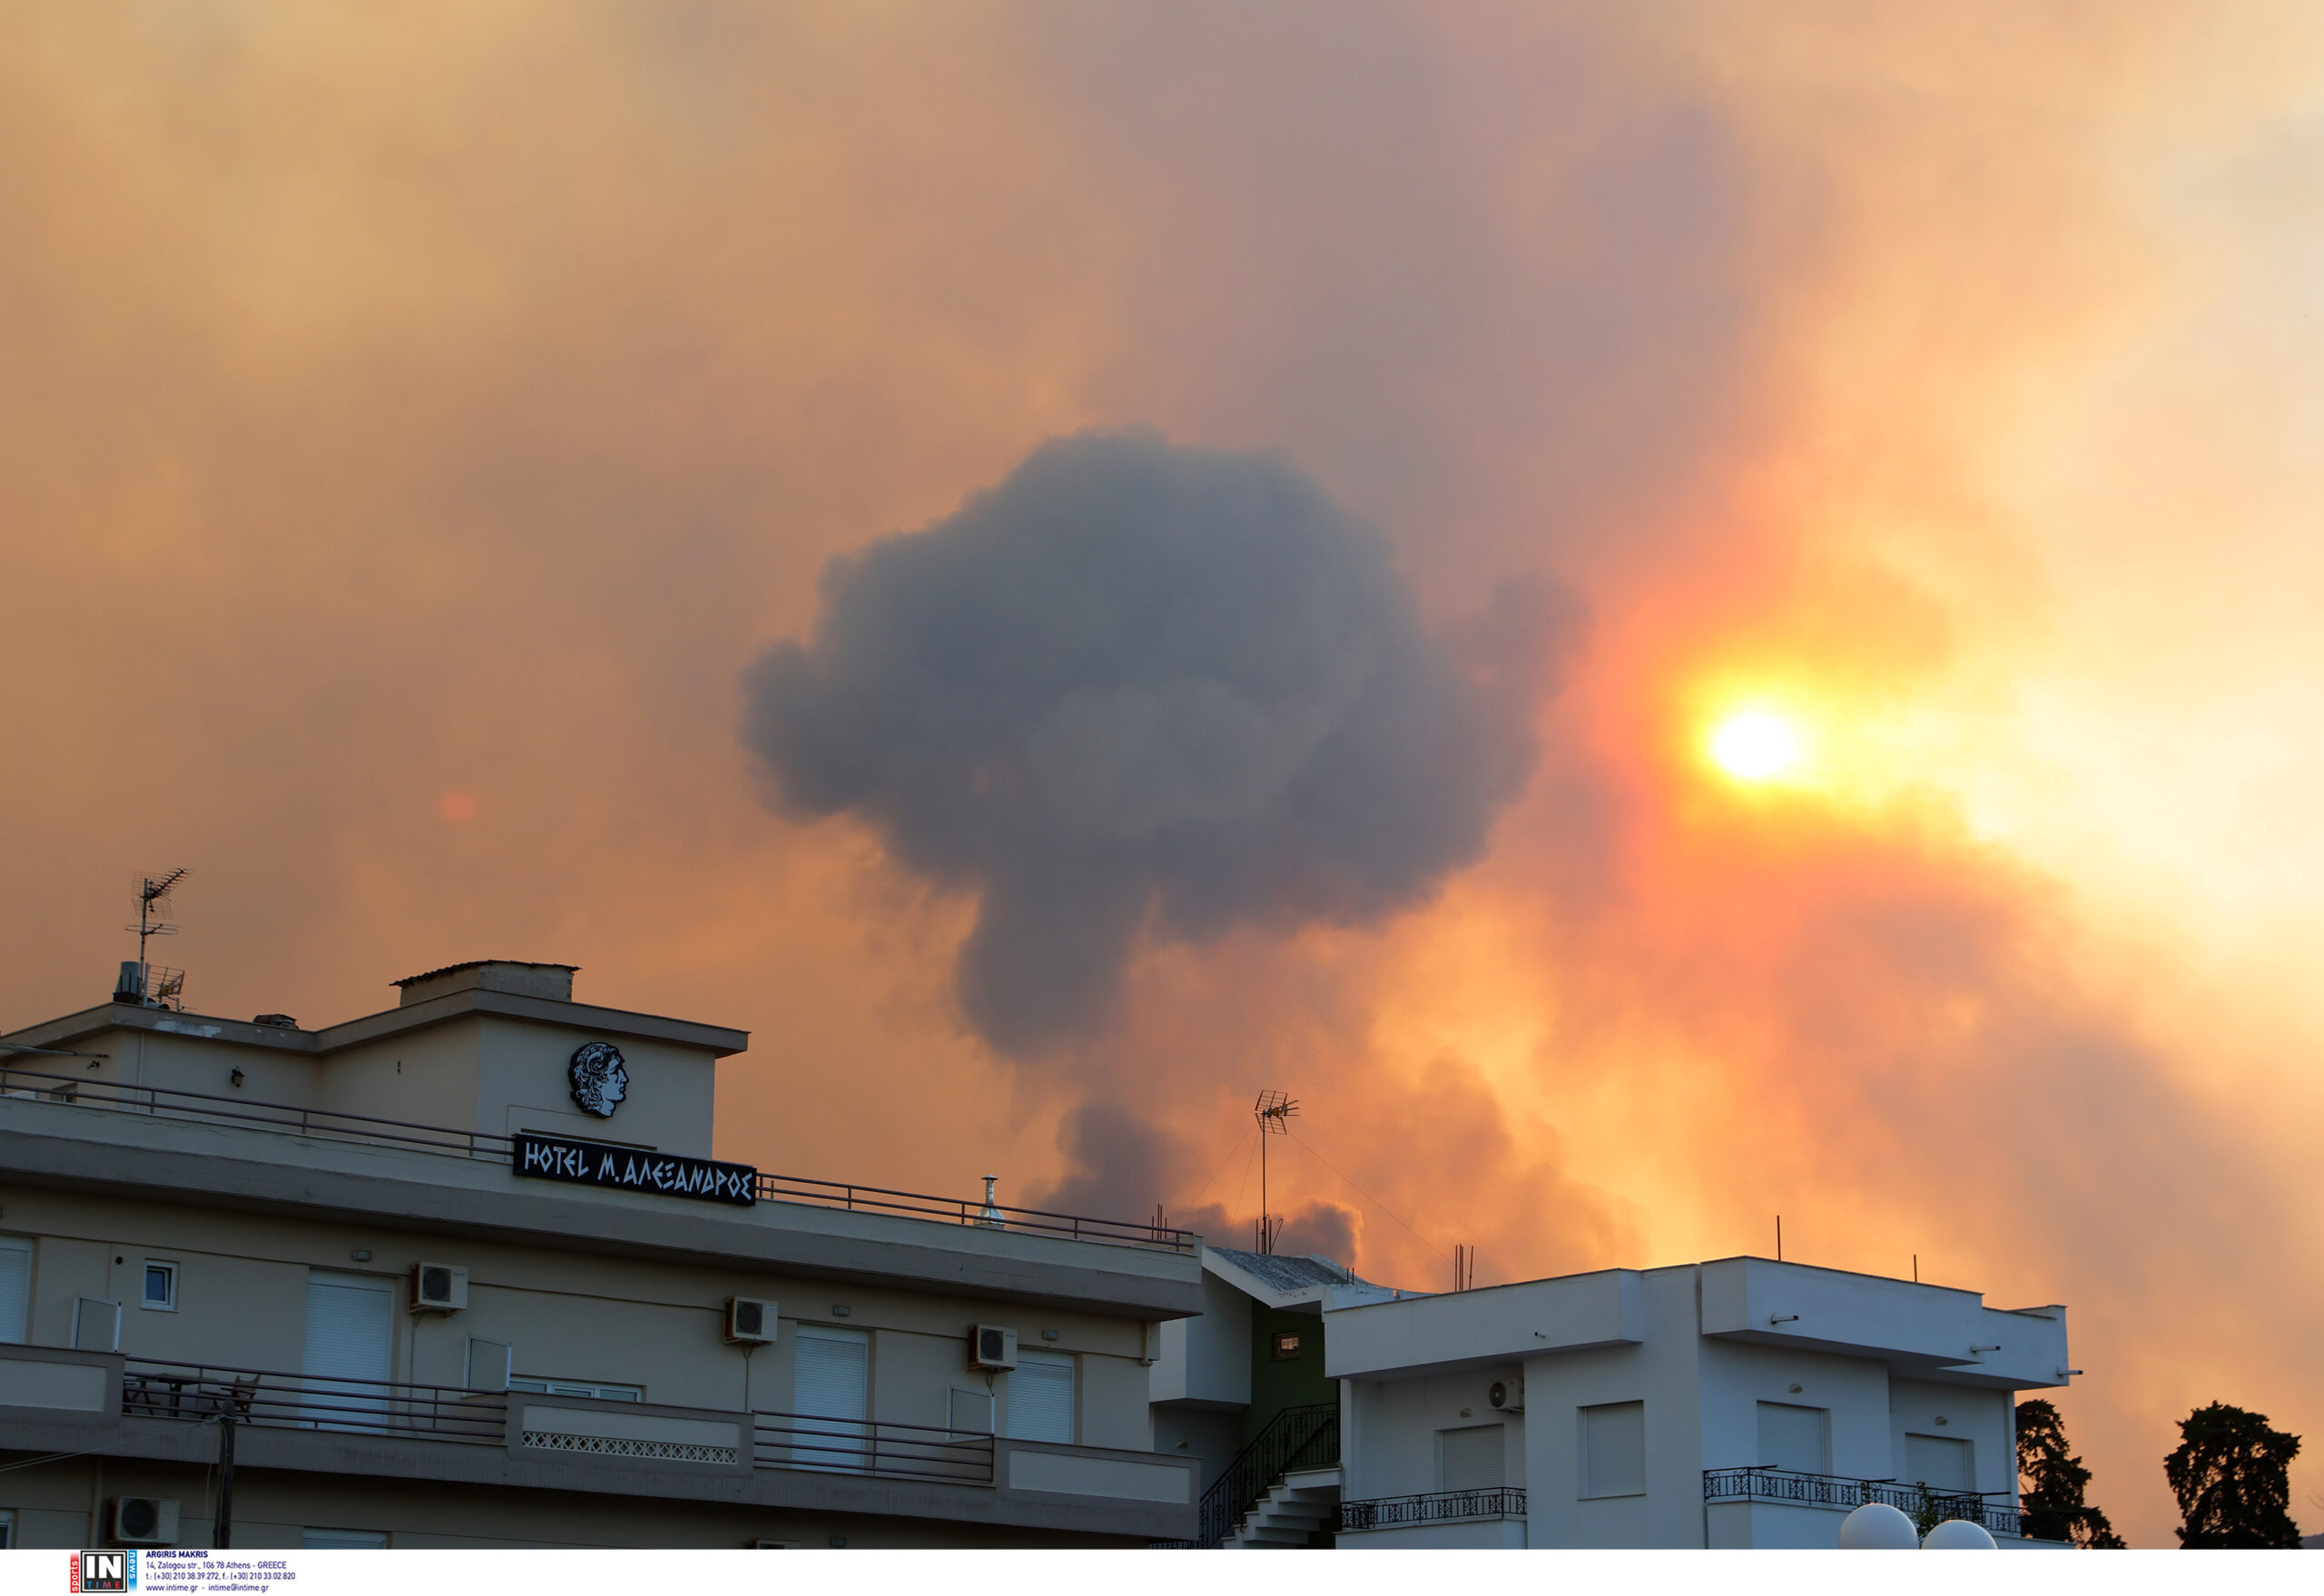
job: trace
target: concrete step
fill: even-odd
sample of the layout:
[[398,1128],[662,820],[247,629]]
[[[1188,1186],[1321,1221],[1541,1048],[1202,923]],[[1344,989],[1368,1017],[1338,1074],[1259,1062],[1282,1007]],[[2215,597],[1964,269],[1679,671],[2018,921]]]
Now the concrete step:
[[1316,1533],[1335,1522],[1341,1481],[1339,1469],[1303,1470],[1278,1481],[1263,1498],[1251,1508],[1225,1545],[1245,1549],[1289,1549],[1307,1546]]

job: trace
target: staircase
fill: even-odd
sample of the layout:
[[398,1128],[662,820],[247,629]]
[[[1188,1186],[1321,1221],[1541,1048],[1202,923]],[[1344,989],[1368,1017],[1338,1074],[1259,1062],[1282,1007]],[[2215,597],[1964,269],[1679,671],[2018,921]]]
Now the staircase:
[[1219,1474],[1198,1503],[1198,1546],[1302,1546],[1327,1522],[1335,1528],[1340,1455],[1337,1404],[1323,1404],[1283,1409]]
[[1342,1479],[1338,1467],[1300,1470],[1285,1474],[1245,1514],[1222,1544],[1231,1549],[1299,1548],[1313,1545],[1319,1534],[1329,1535],[1336,1526]]

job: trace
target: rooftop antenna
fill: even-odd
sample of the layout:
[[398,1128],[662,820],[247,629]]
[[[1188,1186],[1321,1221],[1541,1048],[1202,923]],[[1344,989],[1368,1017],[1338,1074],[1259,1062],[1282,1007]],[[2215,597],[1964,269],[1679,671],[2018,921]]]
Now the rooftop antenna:
[[1260,1252],[1272,1255],[1279,1227],[1271,1221],[1267,1197],[1266,1139],[1268,1136],[1287,1134],[1287,1118],[1297,1114],[1297,1103],[1280,1090],[1262,1089],[1257,1096],[1253,1111],[1260,1132],[1260,1149],[1262,1170],[1262,1207],[1259,1230]]
[[116,997],[133,993],[138,1001],[156,1002],[167,1007],[181,1007],[184,977],[182,970],[155,970],[147,963],[147,942],[153,937],[176,935],[180,928],[166,919],[173,911],[173,888],[191,872],[184,867],[156,872],[146,872],[135,878],[133,892],[139,920],[137,924],[123,928],[139,935],[137,963],[133,970],[123,970]]
[[1472,1246],[1456,1245],[1454,1248],[1454,1292],[1465,1291],[1473,1288],[1475,1267],[1475,1249]]

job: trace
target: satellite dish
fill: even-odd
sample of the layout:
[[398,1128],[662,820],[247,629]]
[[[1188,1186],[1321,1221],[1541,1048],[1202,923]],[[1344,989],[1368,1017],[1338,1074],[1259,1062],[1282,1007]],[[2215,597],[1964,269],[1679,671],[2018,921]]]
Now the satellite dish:
[[1915,1550],[1921,1544],[1912,1520],[1897,1508],[1884,1502],[1867,1502],[1852,1511],[1841,1523],[1838,1534],[1838,1548],[1847,1550]]
[[1964,1520],[1953,1519],[1938,1523],[1921,1542],[1922,1550],[1998,1549],[1994,1539],[1982,1525]]

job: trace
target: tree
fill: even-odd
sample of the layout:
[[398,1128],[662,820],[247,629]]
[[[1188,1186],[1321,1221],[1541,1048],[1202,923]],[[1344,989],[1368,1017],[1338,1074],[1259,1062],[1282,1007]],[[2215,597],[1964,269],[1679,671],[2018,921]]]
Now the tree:
[[2123,1549],[2125,1545],[2102,1511],[2084,1500],[2092,1472],[2069,1450],[2062,1419],[2053,1403],[2043,1399],[2030,1399],[2016,1407],[2017,1469],[2024,1483],[2020,1500],[2027,1536],[2065,1542],[2088,1549]]
[[2299,1453],[2301,1438],[2270,1428],[2264,1415],[2214,1402],[2181,1422],[2181,1444],[2163,1460],[2167,1477],[2184,1520],[2177,1533],[2182,1548],[2299,1549],[2299,1532],[2289,1514],[2289,1464]]

